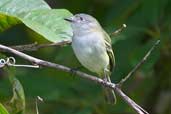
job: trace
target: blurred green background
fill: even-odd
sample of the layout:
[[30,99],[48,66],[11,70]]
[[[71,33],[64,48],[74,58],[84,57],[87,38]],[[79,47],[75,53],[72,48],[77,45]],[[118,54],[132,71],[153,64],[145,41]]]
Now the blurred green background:
[[[108,33],[111,33],[119,28],[123,23],[127,24],[127,28],[117,35],[112,37],[114,51],[116,59],[116,67],[113,72],[112,77],[112,81],[116,83],[124,77],[141,59],[154,43],[156,40],[160,39],[161,43],[150,56],[143,66],[124,84],[123,89],[130,97],[143,107],[151,114],[171,114],[171,0],[45,0],[52,8],[60,9],[61,8],[67,9],[74,14],[79,13],[87,13],[92,15],[98,19],[101,24]],[[118,100],[116,105],[112,106],[105,103],[100,86],[91,82],[67,73],[48,68],[35,69],[29,68],[15,68],[15,74],[22,84],[26,95],[26,114],[36,114],[35,107],[35,100],[38,95],[43,98],[45,102],[39,104],[39,108],[40,114],[115,114],[130,114],[135,113],[128,105],[117,96]],[[74,68],[81,66],[74,55],[71,46],[67,46],[63,47],[50,47],[45,49],[41,49],[35,52],[24,52],[30,55],[46,60]],[[27,44],[35,42],[42,43],[48,43],[43,39],[37,38],[37,35],[20,23],[4,32],[0,33],[0,43],[6,45],[16,45]],[[4,69],[0,69],[0,102],[7,105],[12,95],[12,89]],[[13,56],[17,58],[17,63],[31,64],[11,54],[5,54],[8,56]],[[81,70],[92,74],[92,73],[83,68]]]

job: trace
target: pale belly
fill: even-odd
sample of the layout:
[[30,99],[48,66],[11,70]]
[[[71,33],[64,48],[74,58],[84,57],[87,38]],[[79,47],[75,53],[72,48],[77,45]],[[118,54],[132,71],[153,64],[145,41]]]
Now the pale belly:
[[72,46],[75,54],[80,63],[89,70],[93,72],[95,72],[99,74],[103,73],[104,69],[108,66],[109,62],[109,58],[106,51],[105,45],[103,41],[104,40],[99,40],[99,36],[98,39],[96,35],[96,37],[90,37],[94,35],[86,35],[86,37],[74,37],[72,42]]

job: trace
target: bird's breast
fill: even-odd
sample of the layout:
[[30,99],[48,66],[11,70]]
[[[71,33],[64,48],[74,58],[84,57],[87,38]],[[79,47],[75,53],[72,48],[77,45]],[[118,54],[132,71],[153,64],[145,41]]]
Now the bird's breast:
[[109,58],[106,52],[105,43],[103,39],[103,36],[97,33],[88,33],[90,34],[82,35],[76,35],[73,37],[72,44],[73,49],[76,56],[82,65],[91,71],[94,72],[98,73],[102,71],[106,65],[107,66],[109,63]]

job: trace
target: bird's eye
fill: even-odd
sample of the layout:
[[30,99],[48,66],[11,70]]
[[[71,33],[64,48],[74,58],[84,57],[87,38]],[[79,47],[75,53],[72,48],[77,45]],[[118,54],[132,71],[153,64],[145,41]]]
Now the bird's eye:
[[83,17],[80,17],[80,20],[83,21],[84,21]]

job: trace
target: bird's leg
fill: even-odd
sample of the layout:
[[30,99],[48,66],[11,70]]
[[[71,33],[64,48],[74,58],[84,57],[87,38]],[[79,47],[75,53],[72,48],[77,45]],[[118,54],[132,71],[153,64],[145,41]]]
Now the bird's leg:
[[106,83],[108,80],[108,73],[110,72],[106,66],[104,69],[104,77],[103,79]]

